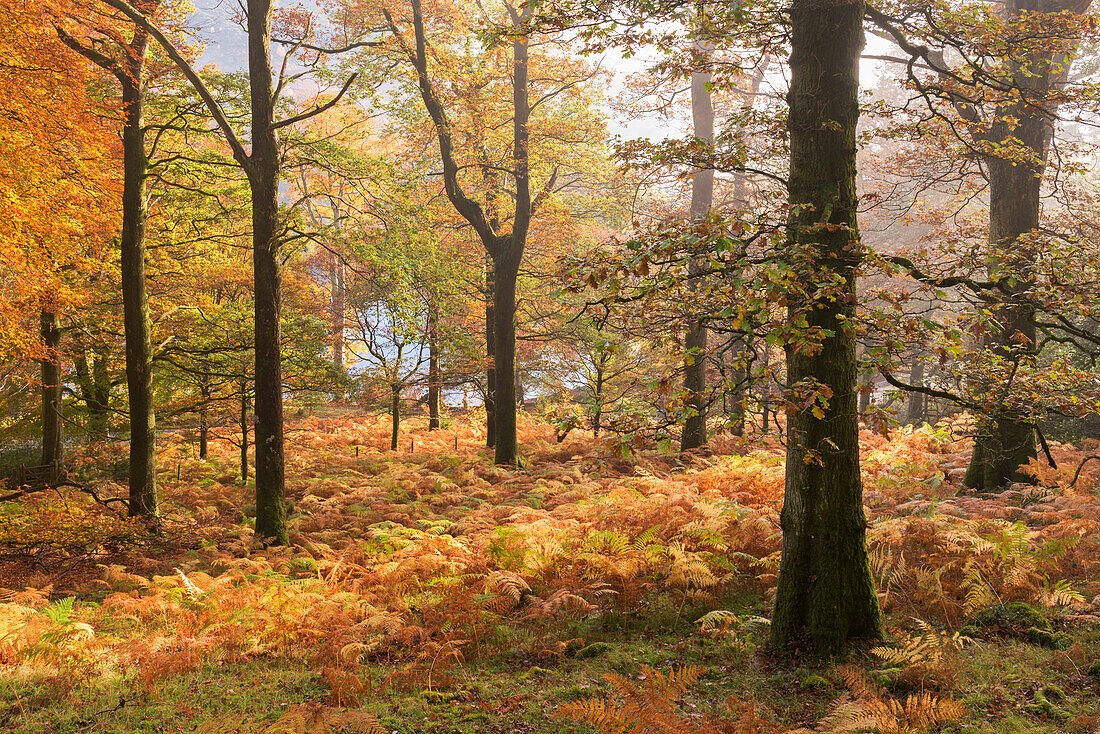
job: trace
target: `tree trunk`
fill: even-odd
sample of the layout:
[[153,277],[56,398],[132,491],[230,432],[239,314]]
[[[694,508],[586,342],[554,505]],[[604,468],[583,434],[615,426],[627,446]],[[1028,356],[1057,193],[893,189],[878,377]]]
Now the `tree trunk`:
[[744,354],[751,346],[751,330],[748,336],[735,336],[732,340],[732,344],[726,353],[728,372],[726,379],[728,384],[724,392],[724,401],[726,405],[726,412],[731,434],[739,437],[744,435],[746,411],[745,405],[746,385],[748,381],[748,373],[746,367],[742,366]]
[[399,384],[391,384],[391,415],[392,421],[390,451],[397,451],[401,419],[401,415],[400,411],[401,405],[401,392],[402,386]]
[[148,165],[144,144],[142,80],[146,43],[140,43],[140,59],[133,58],[130,65],[130,75],[121,79],[124,103],[122,224],[120,240],[123,307],[130,434],[129,510],[131,516],[156,517],[157,511],[155,416],[153,398],[151,326],[146,288],[145,263],[146,250],[145,235],[147,213],[145,183]]
[[771,367],[770,356],[770,347],[766,341],[762,344],[763,360],[763,368],[764,378],[762,382],[760,390],[761,401],[761,414],[762,432],[766,433],[769,429],[770,397],[770,371]]
[[[809,327],[833,333],[821,340],[819,350],[794,341],[786,349],[791,400],[800,407],[788,415],[785,500],[781,516],[783,535],[782,557],[770,640],[779,647],[805,640],[817,655],[837,654],[851,638],[880,636],[881,616],[865,544],[866,517],[863,509],[859,457],[856,387],[858,366],[854,328],[857,269],[861,260],[856,217],[855,164],[859,56],[863,46],[863,0],[794,0],[791,10],[792,29],[791,80],[788,127],[791,149],[789,184],[788,263],[813,300],[793,298],[788,310],[792,324],[804,319]],[[805,403],[815,392],[819,399],[810,406]]]
[[199,459],[204,460],[208,459],[209,432],[208,411],[211,394],[210,385],[204,377],[200,385],[200,397],[202,402],[199,413],[200,420],[199,431]]
[[[689,323],[685,337],[685,355],[683,387],[686,394],[684,424],[681,436],[681,451],[699,448],[707,443],[706,367],[707,363],[707,328],[700,319]],[[691,97],[694,137],[703,144],[712,145],[714,138],[714,111],[709,87],[712,77],[708,68],[691,73]],[[692,180],[690,214],[693,222],[700,222],[709,214],[713,199],[714,169],[696,170]],[[697,288],[700,265],[693,261],[689,267],[689,288],[694,292]],[[696,41],[695,46],[706,58],[708,49],[703,41]]]
[[592,420],[592,434],[594,438],[598,438],[602,413],[604,385],[605,381],[605,366],[608,360],[607,352],[601,350],[599,360],[595,367],[596,380],[593,393],[594,405]]
[[[919,425],[925,421],[925,413],[924,409],[925,395],[919,392],[911,392],[908,396],[906,423],[914,426]],[[924,359],[917,354],[914,359],[910,369],[909,384],[924,387]]]
[[90,367],[86,348],[80,345],[74,358],[75,378],[82,399],[87,407],[89,415],[88,428],[96,436],[105,436],[108,430],[110,385],[106,364],[107,357],[101,348],[94,353]]
[[496,359],[497,341],[497,330],[494,307],[496,295],[496,284],[495,267],[490,255],[486,258],[485,277],[485,294],[486,300],[485,311],[486,369],[486,388],[484,402],[486,413],[486,447],[493,448],[496,444],[497,430],[496,415],[497,363]]
[[53,309],[43,308],[40,315],[40,334],[45,352],[40,360],[41,374],[42,419],[42,443],[41,463],[62,465],[64,458],[64,436],[62,391],[59,347],[61,334],[57,315]]
[[[1002,266],[1013,274],[1017,284],[1008,287],[1007,303],[999,307],[995,314],[997,329],[986,342],[994,353],[1006,360],[1033,361],[1036,336],[1034,307],[1027,302],[1027,294],[1034,282],[1033,266],[1037,253],[1034,245],[1021,245],[1016,242],[1021,235],[1029,235],[1039,225],[1039,198],[1041,179],[1034,166],[992,157],[987,159],[990,199],[989,241],[991,250],[991,272]],[[995,412],[980,421],[971,462],[964,477],[964,485],[976,490],[990,490],[1015,482],[1035,481],[1018,470],[1037,455],[1034,426],[998,405]],[[1023,142],[1033,143],[1035,152],[1042,146],[1038,115],[1025,113],[1013,135]],[[984,390],[996,393],[1010,390],[1010,385],[987,385]]]
[[[1046,102],[1052,92],[1065,85],[1070,59],[1068,55],[1055,56],[1049,44],[1031,41],[1031,48],[1017,53],[1005,63],[1008,80],[1019,92],[1010,103],[997,110],[993,120],[973,127],[976,137],[994,151],[985,157],[990,194],[989,230],[988,234],[990,275],[1002,281],[1005,301],[995,312],[996,329],[986,343],[994,353],[1010,362],[1033,363],[1036,346],[1035,308],[1028,297],[1034,283],[1038,249],[1028,236],[1038,229],[1040,216],[1040,191],[1057,105]],[[995,489],[1014,481],[1023,482],[1034,481],[1019,470],[1037,455],[1033,421],[1020,410],[1005,409],[1003,397],[980,422],[972,459],[963,480],[966,487],[982,490]],[[1007,0],[1004,14],[1010,22],[1039,13],[1085,13],[1091,0]],[[1011,385],[979,385],[979,391],[1007,396]]]
[[346,377],[345,352],[345,326],[346,322],[345,303],[345,275],[343,262],[339,256],[333,254],[330,266],[330,284],[332,312],[331,317],[332,339],[332,361],[339,381],[335,396],[337,400],[342,400],[344,396],[344,381]]
[[440,426],[441,394],[441,380],[439,350],[439,335],[438,331],[439,313],[438,307],[434,301],[429,305],[428,320],[429,362],[428,389],[429,431],[439,430]]
[[519,266],[522,249],[517,252],[508,247],[502,248],[504,256],[495,265],[493,310],[494,314],[495,381],[496,385],[494,410],[496,434],[495,464],[516,465],[518,446],[516,430],[517,422],[515,363],[516,332],[515,325],[516,301],[515,297]]
[[289,542],[285,513],[285,492],[281,344],[280,243],[278,197],[280,158],[274,120],[274,94],[270,53],[272,0],[248,0],[249,74],[251,101],[252,148],[248,170],[252,202],[255,314],[256,532],[260,537],[273,539],[275,544],[285,545]]
[[249,407],[248,384],[245,380],[239,384],[240,390],[240,406],[239,419],[241,431],[240,454],[239,453],[240,465],[240,473],[242,485],[246,484],[249,476],[248,451],[249,449],[249,434],[248,411]]

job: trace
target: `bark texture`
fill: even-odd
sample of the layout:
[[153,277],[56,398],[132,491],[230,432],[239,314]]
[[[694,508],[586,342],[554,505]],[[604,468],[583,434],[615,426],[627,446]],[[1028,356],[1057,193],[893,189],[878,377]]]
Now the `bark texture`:
[[[801,288],[789,305],[790,319],[830,333],[817,344],[794,340],[786,349],[791,400],[800,408],[788,415],[785,500],[781,516],[783,535],[782,559],[771,632],[772,643],[783,647],[804,642],[817,655],[837,654],[851,638],[880,636],[881,617],[865,544],[866,519],[862,502],[856,395],[857,364],[854,328],[856,272],[861,259],[856,217],[855,166],[859,54],[863,47],[863,0],[795,0],[791,8],[792,28],[791,84],[788,125],[791,147],[787,252]],[[822,396],[816,403],[806,404],[806,394]]]

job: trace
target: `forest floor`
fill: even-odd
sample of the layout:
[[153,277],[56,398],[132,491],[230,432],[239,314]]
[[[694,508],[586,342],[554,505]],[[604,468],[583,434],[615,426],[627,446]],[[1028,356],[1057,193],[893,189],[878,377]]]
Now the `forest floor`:
[[[620,732],[646,721],[657,731],[773,733],[799,731],[1096,732],[1100,718],[1100,465],[1091,461],[1071,487],[1076,466],[1096,448],[1053,444],[1058,469],[1036,464],[1038,484],[977,497],[961,493],[969,443],[963,423],[862,437],[869,547],[888,626],[886,640],[857,649],[850,660],[810,664],[779,660],[764,645],[779,556],[784,453],[777,437],[716,437],[706,453],[639,452],[624,458],[605,442],[575,435],[557,445],[549,427],[533,419],[521,421],[522,469],[492,467],[474,416],[431,434],[419,418],[406,425],[399,452],[388,452],[387,417],[300,418],[288,426],[287,469],[292,547],[265,549],[252,539],[252,484],[240,485],[236,448],[216,440],[204,462],[181,433],[161,440],[160,471],[165,527],[158,538],[78,491],[45,491],[0,504],[0,732]],[[121,447],[108,445],[74,458],[73,471],[107,497],[125,495],[107,467],[119,473]]]

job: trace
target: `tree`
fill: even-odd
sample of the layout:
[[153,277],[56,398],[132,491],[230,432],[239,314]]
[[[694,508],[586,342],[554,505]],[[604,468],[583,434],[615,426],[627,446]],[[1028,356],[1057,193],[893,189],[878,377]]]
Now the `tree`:
[[[1036,317],[1037,268],[1041,251],[1041,192],[1060,106],[1068,101],[1081,102],[1082,90],[1067,90],[1069,68],[1079,42],[1096,23],[1083,16],[1092,0],[1008,0],[1001,9],[937,3],[893,16],[870,8],[870,18],[911,57],[906,61],[909,82],[929,103],[935,117],[947,120],[945,133],[958,139],[981,165],[980,175],[988,182],[989,217],[984,260],[988,282],[967,284],[989,315],[982,318],[982,349],[974,351],[972,395],[1002,396],[984,404],[964,484],[975,489],[989,489],[1029,479],[1019,470],[1037,455],[1034,409],[1018,410],[1007,397],[1017,376],[1033,368],[1038,349]],[[934,73],[925,79],[914,71],[918,66]],[[955,116],[944,117],[943,102]],[[984,369],[998,362],[1007,369]],[[993,378],[993,371],[1007,377],[1007,381]]]
[[786,246],[787,263],[798,283],[788,308],[788,318],[804,332],[786,347],[790,411],[787,424],[786,487],[782,512],[783,548],[770,640],[780,647],[807,637],[815,653],[835,654],[852,638],[880,636],[881,614],[867,556],[859,458],[856,390],[857,365],[854,328],[856,275],[862,258],[858,229],[855,178],[858,64],[863,45],[863,0],[795,0],[791,8],[791,86],[789,96],[790,169],[788,186],[790,213]]
[[283,546],[289,542],[285,513],[285,479],[281,345],[280,249],[283,243],[278,200],[281,162],[277,130],[314,115],[336,104],[354,81],[354,74],[332,100],[315,108],[277,121],[276,110],[287,80],[282,71],[276,88],[271,59],[272,0],[248,0],[246,8],[251,118],[247,149],[213,94],[173,43],[140,12],[122,0],[104,0],[149,33],[162,47],[203,100],[248,179],[251,196],[255,313],[256,514],[256,534]]
[[[382,12],[403,56],[415,71],[418,91],[436,131],[446,194],[453,206],[475,231],[492,264],[486,272],[486,290],[491,293],[491,309],[486,312],[490,376],[485,405],[493,410],[491,422],[496,464],[515,464],[517,460],[516,416],[516,302],[517,282],[533,217],[547,197],[554,192],[558,179],[558,168],[549,173],[539,192],[533,196],[531,183],[532,165],[530,125],[534,108],[585,78],[564,80],[552,73],[539,80],[541,95],[534,104],[530,100],[529,68],[531,36],[525,29],[533,11],[504,3],[508,26],[505,32],[511,36],[511,69],[510,142],[508,160],[501,166],[484,159],[472,164],[481,171],[485,193],[481,201],[466,189],[454,126],[429,65],[430,47],[421,0],[411,1],[412,39],[397,16],[385,7]],[[511,196],[515,206],[509,218],[503,209],[505,196]],[[512,184],[507,194],[501,189],[505,175]]]
[[[707,442],[707,399],[706,395],[707,331],[705,323],[700,319],[689,322],[685,336],[684,390],[687,394],[685,405],[687,413],[681,437],[681,451],[699,448]],[[691,75],[691,105],[694,136],[701,147],[714,147],[714,109],[710,91],[711,75],[705,65],[709,61],[706,42],[699,38],[692,47],[702,58],[703,68],[694,70]],[[695,223],[709,216],[713,198],[715,172],[712,167],[695,171],[692,178],[690,216]],[[697,31],[702,36],[706,31],[706,20],[702,16]]]
[[[158,513],[156,478],[156,426],[153,396],[153,369],[150,316],[146,284],[146,240],[147,206],[146,181],[149,174],[149,160],[145,147],[145,104],[149,34],[139,23],[127,41],[110,32],[99,31],[90,39],[78,39],[60,25],[56,26],[57,33],[66,45],[115,77],[122,90],[123,119],[122,128],[123,164],[122,216],[120,241],[127,389],[130,425],[129,478],[129,515],[154,519]],[[159,0],[142,4],[142,13],[153,16],[161,6]],[[112,41],[117,45],[117,56],[99,50]]]

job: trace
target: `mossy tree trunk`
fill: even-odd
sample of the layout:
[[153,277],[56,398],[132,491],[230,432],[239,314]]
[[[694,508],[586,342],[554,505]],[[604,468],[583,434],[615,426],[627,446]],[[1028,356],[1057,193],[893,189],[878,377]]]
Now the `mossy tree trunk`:
[[792,28],[791,82],[788,125],[791,148],[789,184],[788,265],[796,274],[800,290],[792,295],[788,312],[793,323],[805,322],[804,337],[795,337],[787,347],[789,398],[799,408],[788,414],[785,498],[781,516],[783,535],[782,557],[770,641],[779,648],[804,643],[817,655],[839,653],[851,638],[873,638],[881,635],[881,614],[868,561],[859,459],[856,387],[858,365],[854,327],[857,269],[862,259],[856,218],[855,163],[859,56],[863,46],[863,0],[794,0],[791,10]]

